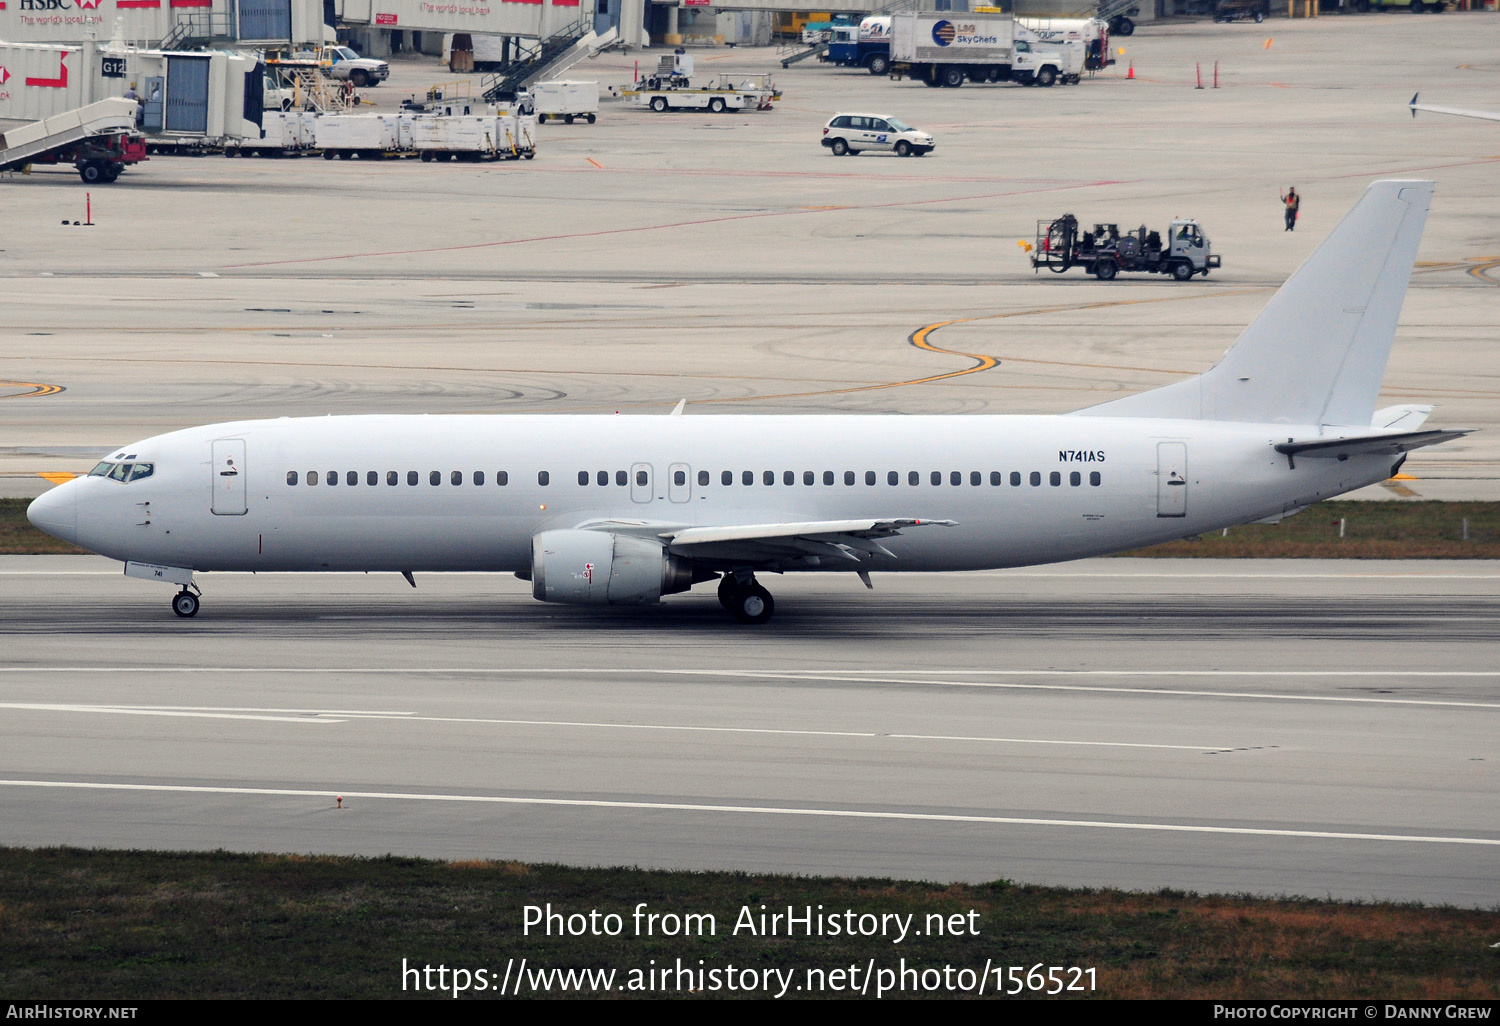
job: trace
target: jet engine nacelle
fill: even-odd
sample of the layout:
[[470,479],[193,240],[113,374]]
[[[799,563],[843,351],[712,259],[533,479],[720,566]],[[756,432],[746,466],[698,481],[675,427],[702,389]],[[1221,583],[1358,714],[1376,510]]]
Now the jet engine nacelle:
[[717,576],[709,572],[695,571],[690,562],[670,554],[661,542],[601,531],[581,530],[554,530],[534,535],[532,542],[532,578],[534,598],[547,602],[574,603],[648,604],[657,602],[662,595],[685,591],[694,583]]

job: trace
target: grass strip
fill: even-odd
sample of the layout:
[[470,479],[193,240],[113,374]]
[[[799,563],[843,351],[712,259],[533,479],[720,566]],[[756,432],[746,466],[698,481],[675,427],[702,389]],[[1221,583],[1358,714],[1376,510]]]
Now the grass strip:
[[[631,969],[675,968],[795,969],[795,984],[806,985],[808,969],[887,969],[953,966],[982,973],[984,965],[1094,968],[1095,988],[1068,996],[1119,998],[1435,999],[1500,998],[1500,913],[1413,905],[1058,889],[997,882],[971,886],[885,880],[575,868],[503,862],[206,853],[0,848],[0,993],[9,999],[320,998],[451,997],[452,977],[441,995],[419,988],[404,967],[487,970],[487,985],[496,989],[509,959],[526,958],[530,969],[614,969],[613,997],[744,996],[741,990],[628,989]],[[768,912],[911,914],[918,930],[941,917],[953,934],[910,936],[898,945],[889,937],[768,937],[733,931],[744,910],[756,916]],[[549,905],[556,914],[618,914],[620,936],[522,935],[524,907]],[[716,930],[699,936],[638,935],[632,912],[644,901],[648,913],[713,914]],[[556,986],[550,996],[578,996]],[[956,996],[943,987],[926,996]]]

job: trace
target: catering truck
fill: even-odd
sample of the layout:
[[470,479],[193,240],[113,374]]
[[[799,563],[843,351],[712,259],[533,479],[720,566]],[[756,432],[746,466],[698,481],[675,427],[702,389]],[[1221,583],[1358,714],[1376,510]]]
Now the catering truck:
[[890,60],[892,77],[910,76],[932,86],[957,87],[969,82],[1014,81],[1024,85],[1050,86],[1058,82],[1078,83],[1084,69],[1082,45],[1047,47],[1031,42],[1031,32],[1018,29],[1011,15],[961,12],[906,12],[892,15]]
[[892,20],[890,16],[871,16],[863,19],[858,26],[841,26],[835,28],[833,38],[819,60],[836,66],[849,67],[864,67],[873,75],[887,75],[890,67],[890,41]]

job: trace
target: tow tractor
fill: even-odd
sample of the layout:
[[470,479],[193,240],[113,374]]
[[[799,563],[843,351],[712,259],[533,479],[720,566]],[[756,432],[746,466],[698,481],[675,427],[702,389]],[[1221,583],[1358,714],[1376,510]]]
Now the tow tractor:
[[1169,274],[1177,281],[1187,281],[1196,274],[1207,277],[1209,270],[1221,267],[1221,256],[1212,253],[1209,241],[1197,222],[1191,219],[1173,219],[1165,240],[1158,232],[1142,226],[1122,234],[1116,224],[1102,223],[1080,235],[1078,220],[1073,214],[1066,214],[1056,219],[1038,221],[1035,246],[1030,256],[1035,271],[1045,267],[1055,273],[1062,273],[1076,266],[1104,281],[1113,280],[1120,271]]
[[675,109],[696,109],[719,113],[728,110],[771,110],[772,102],[782,99],[769,74],[720,75],[705,86],[692,84],[693,58],[679,51],[675,56],[661,56],[657,70],[649,74],[632,89],[625,90],[622,95],[633,100],[638,105],[659,112]]

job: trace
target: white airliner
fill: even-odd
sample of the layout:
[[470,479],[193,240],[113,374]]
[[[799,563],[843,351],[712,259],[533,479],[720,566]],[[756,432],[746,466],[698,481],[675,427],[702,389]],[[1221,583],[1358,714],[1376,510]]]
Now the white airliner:
[[1409,108],[1414,119],[1418,111],[1423,111],[1442,114],[1496,121],[1500,121],[1500,113],[1470,109],[1455,108],[1417,103],[1419,94],[1414,94],[1409,104]]
[[92,471],[35,499],[28,518],[49,533],[125,563],[125,574],[180,584],[172,608],[185,618],[198,612],[197,571],[389,571],[411,576],[420,571],[509,571],[531,581],[536,599],[568,603],[647,603],[717,578],[721,603],[742,623],[768,621],[774,603],[756,573],[846,570],[870,585],[870,572],[974,570],[1044,563],[1100,555],[1248,522],[1275,521],[1314,502],[1390,478],[1411,449],[1453,439],[1466,431],[1419,429],[1432,407],[1374,408],[1433,188],[1429,181],[1376,182],[1219,362],[1197,377],[1063,416],[683,416],[681,403],[671,416],[362,416],[244,421],[176,431],[122,447]]

